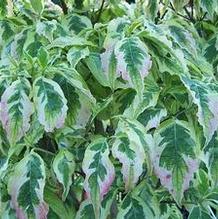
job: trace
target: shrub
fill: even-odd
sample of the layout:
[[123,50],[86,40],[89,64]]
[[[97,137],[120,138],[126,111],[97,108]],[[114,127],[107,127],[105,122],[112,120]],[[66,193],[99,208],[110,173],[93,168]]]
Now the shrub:
[[218,21],[218,5],[217,0],[180,1],[176,0],[155,0],[137,1],[131,4],[120,0],[76,0],[60,1],[28,0],[3,0],[0,9],[0,98],[0,213],[2,218],[35,219],[55,218],[66,219],[107,219],[112,218],[147,219],[214,219],[218,217],[218,86],[217,79],[218,47],[217,27]]

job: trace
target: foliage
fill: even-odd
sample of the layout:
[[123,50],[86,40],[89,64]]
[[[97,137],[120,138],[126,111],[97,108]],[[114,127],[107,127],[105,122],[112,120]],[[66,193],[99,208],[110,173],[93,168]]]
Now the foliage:
[[0,178],[0,214],[2,219],[44,219],[49,218],[56,219],[107,219],[111,218],[152,219],[214,219],[218,218],[218,70],[218,0],[155,0],[137,1],[131,4],[123,0],[52,0],[2,0],[0,8]]

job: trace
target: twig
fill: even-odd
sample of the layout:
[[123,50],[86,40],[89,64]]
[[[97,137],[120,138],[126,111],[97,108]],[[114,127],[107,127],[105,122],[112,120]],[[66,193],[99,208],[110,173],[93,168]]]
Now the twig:
[[103,9],[105,1],[106,0],[102,0],[102,3],[100,8],[99,11],[97,18],[95,23],[97,23],[100,19]]
[[68,12],[68,8],[64,0],[60,0],[61,7],[63,11],[64,14],[67,14]]
[[47,150],[45,150],[41,148],[33,148],[34,151],[40,151],[50,155],[52,156],[56,155],[54,153]]
[[195,23],[195,21],[193,17],[190,13],[186,7],[184,7],[184,9],[189,18],[192,23]]
[[[168,6],[174,13],[181,17],[182,17],[187,20],[189,21],[191,20],[187,17],[177,12],[171,3],[170,2],[170,6]],[[165,5],[162,1],[161,4],[163,4],[165,7]]]

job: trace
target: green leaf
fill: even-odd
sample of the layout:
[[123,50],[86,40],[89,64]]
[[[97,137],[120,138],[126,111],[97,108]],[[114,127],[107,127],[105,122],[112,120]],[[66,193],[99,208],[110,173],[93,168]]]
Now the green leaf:
[[145,45],[138,37],[131,37],[129,38],[125,38],[118,42],[115,47],[115,54],[117,61],[117,74],[122,76],[121,77],[126,81],[128,81],[129,85],[134,88],[138,93],[141,97],[144,90],[143,80],[148,74],[151,67],[151,61]]
[[72,183],[72,176],[74,172],[75,168],[75,163],[73,154],[68,151],[65,149],[61,149],[58,153],[54,159],[53,164],[53,169],[59,182],[63,185],[64,189],[62,196],[62,200],[65,201],[70,189],[70,187]]
[[2,123],[3,127],[6,131],[7,135],[7,137],[11,145],[13,145],[21,139],[29,129],[30,127],[30,116],[32,115],[33,111],[33,106],[31,102],[29,97],[30,93],[30,85],[28,81],[24,79],[19,79],[15,81],[4,91],[4,92],[1,98],[0,109],[0,119]]
[[43,69],[44,68],[48,65],[49,58],[49,54],[47,50],[43,47],[39,47],[41,48],[39,49],[37,57],[40,65],[41,65]]
[[115,176],[115,172],[114,167],[112,163],[109,158],[109,147],[105,138],[101,137],[99,137],[92,141],[92,142],[87,148],[85,152],[85,153],[82,166],[83,170],[86,175],[86,177],[84,183],[84,188],[87,194],[88,198],[91,198],[96,218],[99,218],[100,214],[100,204],[103,197],[108,191],[113,181]]
[[30,0],[30,2],[32,6],[32,7],[36,13],[40,15],[42,12],[44,8],[44,0]]
[[48,208],[47,204],[43,201],[43,194],[45,183],[45,168],[44,163],[42,159],[39,155],[34,152],[32,152],[25,156],[15,167],[14,171],[9,178],[8,191],[11,196],[12,202],[11,202],[13,207],[16,211],[17,218],[45,218],[48,212]]
[[175,6],[176,11],[180,11],[183,7],[184,6],[187,4],[188,4],[189,0],[172,0],[173,4],[174,8]]
[[179,205],[183,197],[183,192],[189,188],[189,184],[193,177],[193,174],[197,171],[198,167],[198,160],[195,154],[195,150],[196,146],[195,139],[189,127],[188,123],[182,121],[176,120],[168,120],[162,124],[155,132],[154,137],[155,144],[151,148],[151,157],[154,168],[155,173],[160,179],[162,185],[167,188]]
[[52,208],[52,211],[62,219],[70,219],[75,218],[75,214],[76,214],[75,210],[72,206],[72,204],[70,207],[64,203],[63,202],[55,193],[56,192],[51,189],[52,188],[46,187],[45,186],[45,190],[44,194],[46,203],[48,203],[49,207],[49,213]]
[[50,79],[47,79],[43,77],[38,77],[34,82],[33,86],[34,98],[34,102],[36,106],[37,113],[39,122],[43,125],[46,132],[51,132],[56,128],[60,128],[63,126],[67,113],[68,108],[67,105],[67,101],[59,85],[54,81]]
[[118,123],[118,127],[116,130],[116,138],[112,148],[112,152],[113,156],[119,160],[122,164],[122,168],[121,170],[125,184],[125,190],[127,191],[133,189],[144,170],[143,165],[146,160],[147,164],[148,172],[150,167],[148,157],[147,159],[148,146],[148,142],[151,141],[151,136],[147,134],[143,126],[137,121],[129,120],[125,118],[121,118],[120,122]]

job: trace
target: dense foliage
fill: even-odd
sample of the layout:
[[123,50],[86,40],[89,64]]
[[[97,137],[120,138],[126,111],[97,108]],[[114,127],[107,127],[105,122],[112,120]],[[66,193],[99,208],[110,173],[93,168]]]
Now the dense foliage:
[[120,0],[13,0],[1,0],[0,11],[0,189],[0,218],[5,219],[95,219],[183,219],[218,219],[218,69],[218,0],[148,0],[135,2]]

